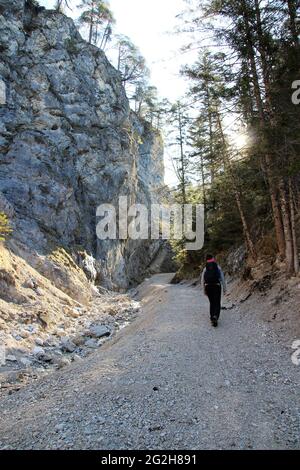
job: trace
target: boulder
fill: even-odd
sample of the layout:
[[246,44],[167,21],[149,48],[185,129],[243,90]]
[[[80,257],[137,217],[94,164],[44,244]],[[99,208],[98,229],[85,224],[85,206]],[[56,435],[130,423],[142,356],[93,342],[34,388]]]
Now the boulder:
[[102,325],[91,325],[89,329],[89,335],[96,338],[106,337],[111,335],[111,331],[109,327]]

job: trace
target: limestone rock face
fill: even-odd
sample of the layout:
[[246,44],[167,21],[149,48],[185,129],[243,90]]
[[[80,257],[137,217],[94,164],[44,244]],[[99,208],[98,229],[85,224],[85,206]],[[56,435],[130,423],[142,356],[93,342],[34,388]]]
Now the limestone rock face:
[[125,288],[138,281],[159,248],[159,244],[141,241],[98,241],[96,234],[96,208],[103,203],[117,203],[119,196],[128,196],[129,203],[145,203],[158,202],[163,185],[163,144],[160,134],[131,112],[119,74],[108,61],[103,52],[82,40],[72,20],[59,13],[32,6],[22,0],[0,0],[0,82],[1,86],[0,115],[0,211],[4,210],[10,216],[14,230],[14,238],[35,251],[44,255],[61,246],[75,254],[79,248],[95,258],[95,267],[103,281],[110,285]]

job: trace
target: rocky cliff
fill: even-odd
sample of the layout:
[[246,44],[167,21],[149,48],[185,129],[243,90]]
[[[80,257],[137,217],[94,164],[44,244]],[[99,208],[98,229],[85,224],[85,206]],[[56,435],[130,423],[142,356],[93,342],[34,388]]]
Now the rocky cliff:
[[[0,211],[5,211],[11,219],[14,231],[11,247],[44,275],[46,265],[57,250],[68,251],[73,259],[83,266],[90,276],[112,286],[125,288],[138,281],[158,250],[158,244],[138,241],[98,241],[96,234],[96,207],[103,203],[116,203],[119,196],[128,196],[129,203],[158,201],[164,183],[163,146],[160,134],[131,112],[119,73],[110,64],[102,51],[82,40],[72,20],[62,14],[34,6],[22,0],[0,0],[0,119]],[[57,275],[54,269],[51,279],[57,284]]]

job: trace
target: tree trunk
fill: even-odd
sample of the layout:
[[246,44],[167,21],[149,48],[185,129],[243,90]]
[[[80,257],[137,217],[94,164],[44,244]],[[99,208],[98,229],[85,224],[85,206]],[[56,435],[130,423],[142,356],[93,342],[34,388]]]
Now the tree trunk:
[[299,5],[297,0],[287,0],[289,15],[290,19],[289,17],[290,30],[292,35],[293,41],[295,45],[298,45],[299,41],[297,27],[297,4]]
[[181,177],[181,190],[182,194],[183,204],[187,204],[186,191],[186,180],[185,169],[184,154],[184,150],[183,146],[184,144],[182,131],[183,127],[182,122],[182,117],[180,104],[178,104],[178,119],[179,137],[180,151],[180,155],[181,171],[180,169]]
[[261,16],[260,4],[259,0],[255,0],[255,8],[257,28],[258,48],[261,60],[261,66],[263,75],[263,79],[265,91],[266,103],[268,115],[272,116],[271,92],[271,88],[269,68],[267,57],[265,42],[264,38],[264,34]]
[[108,21],[107,24],[103,33],[101,41],[99,48],[104,51],[107,43],[108,39],[110,24]]
[[210,93],[208,87],[209,86],[206,86],[207,104],[208,115],[209,135],[209,149],[210,169],[211,183],[213,183],[215,178],[215,174],[213,162],[213,126],[212,121],[211,102]]
[[240,193],[236,188],[234,183],[233,185],[235,188],[235,198],[236,202],[239,212],[243,228],[247,250],[250,255],[254,261],[257,261],[257,254],[251,237],[249,229],[248,224],[245,217],[244,212],[241,201],[241,197]]
[[121,65],[121,44],[119,44],[118,53],[118,63],[117,70],[120,71]]
[[200,163],[201,175],[202,187],[203,197],[204,215],[204,224],[206,228],[207,210],[207,206],[206,187],[205,182],[204,163],[203,156],[201,153],[200,158]]
[[89,36],[89,43],[92,44],[93,27],[93,25],[92,14],[90,20]]
[[284,180],[280,177],[279,185],[280,197],[280,201],[282,217],[286,246],[286,265],[287,273],[291,276],[295,274],[295,269],[294,248],[292,232],[290,216],[289,211],[289,204],[287,198],[287,194],[285,185]]
[[296,218],[294,200],[293,196],[292,183],[291,177],[289,177],[289,200],[291,219],[291,227],[293,244],[294,258],[294,266],[295,274],[299,274],[299,256],[297,240],[296,227]]
[[276,182],[274,178],[272,168],[271,169],[272,162],[270,157],[266,154],[265,161],[265,169],[268,181],[271,202],[274,221],[275,232],[280,260],[284,260],[286,255],[286,246],[285,235],[282,218],[283,218],[281,212]]
[[94,23],[94,5],[92,5],[91,8],[90,20],[89,35],[89,43],[92,44],[93,29]]

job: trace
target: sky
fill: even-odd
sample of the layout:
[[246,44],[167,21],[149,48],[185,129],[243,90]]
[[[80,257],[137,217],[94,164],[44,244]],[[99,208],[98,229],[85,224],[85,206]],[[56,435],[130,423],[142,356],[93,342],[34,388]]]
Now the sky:
[[[114,28],[115,33],[127,35],[139,48],[146,60],[151,72],[151,84],[157,87],[160,95],[174,101],[179,98],[184,94],[186,87],[184,79],[180,76],[179,72],[181,65],[185,63],[185,58],[179,50],[186,40],[182,35],[172,33],[178,23],[176,16],[184,10],[186,6],[184,0],[109,0],[110,6],[116,20],[116,24]],[[76,5],[80,4],[80,0],[68,0],[74,11],[66,10],[68,16],[78,17],[76,10]],[[55,4],[55,0],[39,0],[39,3],[47,8],[52,8]]]
[[[146,61],[151,73],[150,84],[156,86],[160,97],[167,98],[173,102],[182,97],[186,91],[187,85],[179,72],[182,65],[191,60],[187,55],[180,52],[180,48],[187,39],[182,35],[173,33],[178,22],[176,16],[184,10],[186,5],[183,0],[110,0],[110,6],[116,20],[116,24],[114,28],[115,33],[127,35],[139,48]],[[176,177],[173,170],[168,149],[166,149],[165,161],[166,183],[172,185],[177,183]],[[66,11],[67,16],[78,17],[76,7],[81,0],[69,0],[74,11]],[[53,8],[56,0],[39,0],[39,3],[47,8]]]

